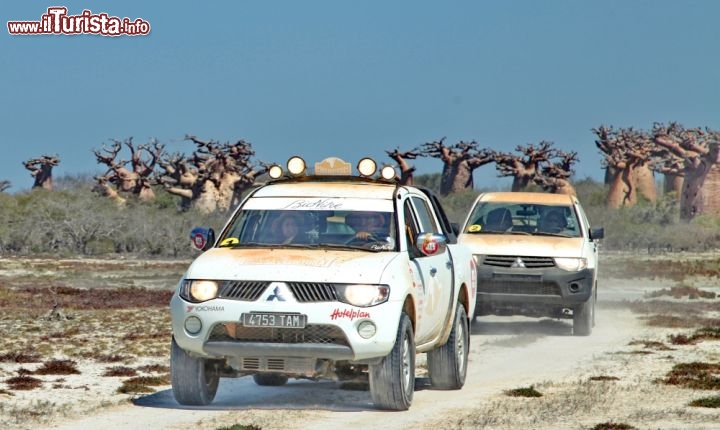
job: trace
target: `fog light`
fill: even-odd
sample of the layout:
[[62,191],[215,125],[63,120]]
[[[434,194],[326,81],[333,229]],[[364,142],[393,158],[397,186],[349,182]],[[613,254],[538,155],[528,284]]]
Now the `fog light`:
[[358,333],[362,338],[367,339],[373,337],[376,333],[376,328],[375,324],[371,321],[366,320],[360,323],[357,328]]
[[187,332],[192,335],[196,335],[201,331],[202,327],[202,322],[198,317],[194,316],[189,316],[185,321],[184,327]]

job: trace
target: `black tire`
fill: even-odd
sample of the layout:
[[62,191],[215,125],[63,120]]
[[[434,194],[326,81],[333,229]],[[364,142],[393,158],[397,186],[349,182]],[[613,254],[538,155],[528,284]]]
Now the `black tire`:
[[260,386],[281,386],[287,383],[288,377],[282,374],[276,373],[259,373],[253,375],[253,379],[256,384]]
[[449,390],[454,390],[462,388],[465,382],[467,371],[469,348],[469,329],[467,315],[462,304],[458,303],[452,330],[446,344],[427,353],[427,360],[428,370],[431,381],[431,386],[436,389]]
[[380,363],[369,366],[369,383],[372,400],[377,408],[382,409],[400,411],[409,409],[414,395],[415,369],[415,357],[416,353],[412,326],[408,316],[404,311],[401,315],[395,343],[391,351]]
[[594,292],[587,301],[576,307],[573,311],[573,336],[589,336],[592,332],[594,324],[595,302]]
[[175,399],[179,404],[184,405],[201,406],[210,404],[213,400],[216,394],[219,382],[219,375],[212,371],[210,364],[207,360],[191,356],[181,348],[177,344],[173,336],[171,350],[171,381],[173,394]]

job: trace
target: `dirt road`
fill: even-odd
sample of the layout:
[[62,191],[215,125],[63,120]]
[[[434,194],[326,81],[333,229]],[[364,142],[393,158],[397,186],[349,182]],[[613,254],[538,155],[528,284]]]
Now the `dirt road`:
[[[388,429],[421,428],[431,422],[456,415],[457,411],[477,408],[507,390],[550,381],[572,381],[592,370],[593,362],[608,352],[624,347],[631,339],[644,336],[645,329],[628,309],[604,308],[600,302],[595,332],[589,337],[572,337],[570,320],[541,320],[517,317],[484,317],[473,324],[468,375],[465,387],[458,391],[437,391],[426,389],[427,382],[421,375],[422,365],[417,373],[414,403],[408,412],[387,412],[374,410],[368,392],[339,389],[339,382],[292,381],[284,387],[257,387],[249,377],[232,380],[222,379],[217,398],[209,408],[182,408],[175,402],[169,388],[138,399],[134,405],[120,406],[97,415],[51,427],[65,430],[82,428],[115,430],[144,428],[149,429],[213,429],[234,423],[259,425],[264,429],[324,429],[333,428]],[[424,362],[424,355],[419,355],[418,362]]]

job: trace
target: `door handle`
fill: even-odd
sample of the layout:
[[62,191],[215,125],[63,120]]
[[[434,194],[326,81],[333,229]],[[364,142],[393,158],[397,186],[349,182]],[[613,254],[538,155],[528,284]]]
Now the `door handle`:
[[437,271],[437,269],[435,268],[431,268],[430,271],[430,275],[434,277],[436,275]]

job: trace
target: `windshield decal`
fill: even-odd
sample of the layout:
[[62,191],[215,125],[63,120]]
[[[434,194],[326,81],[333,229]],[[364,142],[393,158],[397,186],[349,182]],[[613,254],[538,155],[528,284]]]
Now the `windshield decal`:
[[342,208],[342,204],[337,201],[333,201],[329,199],[316,199],[308,200],[303,199],[299,200],[295,200],[285,207],[287,209],[316,209],[331,210],[338,209]]

